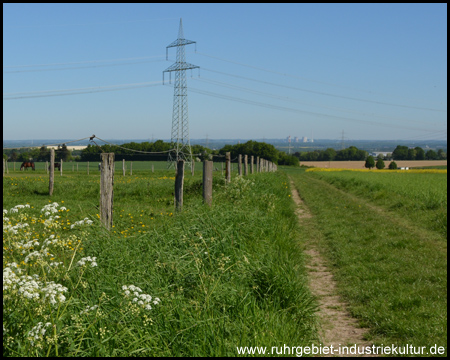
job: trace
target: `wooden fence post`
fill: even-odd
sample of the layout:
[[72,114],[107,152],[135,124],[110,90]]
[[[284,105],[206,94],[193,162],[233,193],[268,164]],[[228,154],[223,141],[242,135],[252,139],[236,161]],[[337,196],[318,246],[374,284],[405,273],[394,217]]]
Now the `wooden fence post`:
[[254,158],[253,154],[250,158],[250,173],[253,174],[254,172]]
[[248,174],[248,155],[244,155],[244,176],[247,176]]
[[113,222],[113,193],[114,171],[114,153],[101,153],[101,163],[100,186],[100,220],[102,224],[107,230],[111,229]]
[[61,159],[60,162],[60,176],[64,175],[63,174],[63,159]]
[[230,152],[226,152],[226,160],[225,171],[226,183],[230,183],[231,179],[231,154]]
[[54,149],[50,149],[50,160],[49,179],[49,194],[50,196],[53,194],[54,184],[54,167],[55,155],[55,151]]
[[260,172],[260,163],[259,165],[260,161],[260,157],[258,156],[257,155],[256,162],[256,173]]
[[203,198],[205,203],[210,206],[212,205],[212,191],[213,169],[213,163],[212,161],[204,160],[203,165]]
[[123,164],[123,176],[125,176],[125,160],[124,158],[122,162]]
[[130,175],[132,175],[132,160],[130,163]]
[[240,153],[238,156],[238,175],[240,175],[241,177],[242,173],[242,156]]
[[183,202],[183,194],[184,172],[184,160],[178,160],[176,166],[177,164],[177,169],[175,181],[175,208],[178,212],[182,210]]

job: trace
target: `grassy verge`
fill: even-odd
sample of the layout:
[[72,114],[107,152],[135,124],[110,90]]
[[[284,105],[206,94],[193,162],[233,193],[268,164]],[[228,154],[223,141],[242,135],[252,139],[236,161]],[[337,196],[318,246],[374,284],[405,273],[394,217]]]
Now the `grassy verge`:
[[442,233],[431,230],[426,226],[418,225],[394,211],[388,212],[381,207],[375,206],[375,200],[370,200],[359,193],[351,194],[353,187],[348,184],[344,186],[340,183],[340,189],[320,178],[314,173],[298,173],[291,171],[291,175],[302,198],[313,214],[314,230],[306,228],[302,229],[304,237],[314,235],[317,239],[335,272],[341,294],[348,301],[352,315],[359,319],[362,326],[370,328],[371,341],[379,345],[401,345],[425,346],[429,348],[434,345],[447,347],[447,248],[445,238]]
[[236,356],[238,346],[281,346],[285,344],[308,345],[317,340],[314,315],[315,307],[307,286],[303,265],[303,255],[297,245],[298,227],[290,199],[286,176],[281,174],[259,174],[245,178],[235,178],[226,187],[221,179],[214,179],[213,204],[210,208],[201,203],[201,173],[185,181],[185,209],[180,213],[173,213],[173,180],[168,176],[151,175],[116,178],[114,192],[115,198],[114,229],[109,233],[100,228],[98,220],[98,176],[65,176],[55,179],[55,192],[51,200],[46,193],[48,184],[46,177],[27,175],[5,177],[3,185],[4,225],[3,270],[4,274],[3,339],[3,356]]

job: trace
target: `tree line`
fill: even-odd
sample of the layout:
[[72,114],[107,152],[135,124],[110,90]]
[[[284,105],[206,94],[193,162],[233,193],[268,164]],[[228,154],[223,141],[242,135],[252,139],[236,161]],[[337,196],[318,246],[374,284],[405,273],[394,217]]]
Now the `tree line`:
[[[237,158],[238,154],[264,158],[278,165],[298,165],[300,161],[365,161],[369,155],[367,151],[359,149],[354,146],[340,150],[329,148],[325,150],[317,150],[306,152],[297,152],[291,155],[277,149],[271,144],[250,140],[245,143],[232,145],[225,145],[221,150],[212,150],[200,145],[191,146],[193,155],[201,160],[219,155],[214,160],[219,162],[226,152],[230,152],[232,159]],[[55,161],[73,161],[99,161],[101,152],[115,152],[115,159],[119,161],[123,159],[130,161],[161,161],[167,159],[168,151],[175,148],[175,144],[158,140],[154,142],[144,142],[140,143],[132,142],[121,145],[105,145],[99,146],[89,144],[85,149],[78,151],[79,155],[75,155],[63,144],[55,150]],[[411,147],[398,145],[389,157],[378,156],[385,160],[443,160],[448,158],[443,149],[434,150],[430,149],[426,151],[420,147]],[[9,161],[50,161],[50,149],[45,146],[38,148],[3,149],[3,158]]]
[[[367,159],[369,155],[367,151],[358,149],[354,146],[349,146],[351,147],[337,151],[332,148],[328,148],[325,150],[317,150],[306,152],[296,152],[294,155],[301,161],[363,161]],[[379,154],[378,157],[384,160],[442,160],[447,159],[447,155],[442,148],[435,151],[431,149],[426,151],[419,147],[411,148],[407,146],[398,145],[392,153],[391,155],[384,156]]]
[[[127,161],[162,161],[167,159],[169,151],[175,148],[175,144],[158,140],[154,142],[144,142],[140,143],[132,142],[120,145],[110,145],[108,144],[100,146],[90,144],[84,149],[77,156],[73,156],[71,151],[64,144],[55,150],[55,161],[79,161],[83,162],[90,161],[99,161],[102,152],[115,154],[115,160],[120,161],[123,159]],[[212,156],[216,162],[224,161],[224,156],[226,152],[231,152],[231,159],[235,159],[239,154],[251,156],[263,158],[279,165],[299,165],[298,158],[276,149],[273,145],[262,142],[257,142],[251,140],[245,143],[233,145],[225,145],[221,150],[212,150],[200,145],[195,145],[191,146],[192,152],[197,160],[210,159]],[[50,161],[50,149],[43,146],[40,148],[3,150],[3,157],[9,161]]]

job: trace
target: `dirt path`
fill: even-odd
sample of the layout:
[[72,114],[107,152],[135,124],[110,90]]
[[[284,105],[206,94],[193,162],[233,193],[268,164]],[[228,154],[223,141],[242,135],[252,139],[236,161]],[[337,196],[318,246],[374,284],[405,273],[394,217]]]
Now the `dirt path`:
[[[364,340],[364,334],[368,330],[358,327],[358,323],[346,310],[346,305],[337,294],[336,284],[332,274],[316,245],[311,241],[306,241],[305,245],[306,253],[310,258],[306,266],[309,273],[310,288],[313,294],[317,297],[319,304],[319,310],[318,315],[321,321],[321,327],[319,335],[323,346],[332,346],[336,349],[340,346],[356,346],[360,348],[367,346],[372,346],[372,344]],[[298,216],[300,224],[305,223],[311,216],[308,210],[301,199],[291,179],[292,198],[297,205],[296,212]],[[363,355],[339,354],[335,352],[334,356],[363,356],[367,357],[375,355]]]

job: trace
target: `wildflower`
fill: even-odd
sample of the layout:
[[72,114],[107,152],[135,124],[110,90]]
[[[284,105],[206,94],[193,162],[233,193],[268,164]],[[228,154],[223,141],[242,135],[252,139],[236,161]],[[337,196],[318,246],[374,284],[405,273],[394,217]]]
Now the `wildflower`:
[[82,266],[83,266],[87,263],[85,262],[89,262],[91,263],[91,267],[96,267],[97,265],[96,261],[96,257],[92,257],[88,256],[89,257],[82,258],[79,262],[78,260],[77,265]]
[[129,286],[124,285],[123,287],[122,285],[122,290],[124,290],[124,297],[129,298],[132,292],[133,297],[130,301],[145,310],[151,310],[152,308],[151,304],[157,305],[162,301],[158,298],[153,299],[151,295],[145,294],[143,294],[141,289],[140,288],[133,285],[129,285]]

